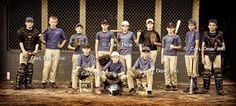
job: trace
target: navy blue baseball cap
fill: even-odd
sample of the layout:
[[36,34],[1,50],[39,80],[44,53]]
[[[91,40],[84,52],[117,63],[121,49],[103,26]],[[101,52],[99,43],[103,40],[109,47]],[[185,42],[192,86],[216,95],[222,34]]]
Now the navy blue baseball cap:
[[88,44],[86,44],[81,47],[83,48],[88,48],[89,49],[90,48],[91,50],[91,46]]
[[34,22],[34,19],[32,17],[28,17],[24,20],[27,22]]
[[192,24],[196,25],[197,22],[195,21],[197,20],[191,19],[189,21],[188,19],[188,24],[192,23]]

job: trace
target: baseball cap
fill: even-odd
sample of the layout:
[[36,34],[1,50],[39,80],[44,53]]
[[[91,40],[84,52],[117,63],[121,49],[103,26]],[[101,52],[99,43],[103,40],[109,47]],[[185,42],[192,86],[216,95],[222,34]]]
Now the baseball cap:
[[150,18],[146,20],[146,24],[148,24],[150,22],[154,23],[154,20]]
[[83,25],[79,23],[75,25],[77,26],[75,27],[82,27],[83,29]]
[[90,48],[92,47],[88,44],[84,45],[83,44],[82,48]]
[[31,17],[27,17],[25,20],[27,22],[31,22],[29,21],[33,22],[35,20]]
[[196,25],[196,20],[192,19],[190,19],[189,21],[188,19],[188,24],[192,23],[192,24]]
[[106,20],[104,20],[100,23],[103,24],[109,25],[109,22]]
[[150,48],[146,46],[142,48],[142,52],[147,52],[145,51],[150,52]]
[[127,25],[128,27],[129,23],[128,21],[127,21],[123,21],[121,25]]
[[175,28],[175,24],[173,22],[169,22],[167,26],[167,28]]
[[115,52],[112,52],[111,56],[113,57],[114,56],[119,56],[119,53],[117,51],[113,51]]

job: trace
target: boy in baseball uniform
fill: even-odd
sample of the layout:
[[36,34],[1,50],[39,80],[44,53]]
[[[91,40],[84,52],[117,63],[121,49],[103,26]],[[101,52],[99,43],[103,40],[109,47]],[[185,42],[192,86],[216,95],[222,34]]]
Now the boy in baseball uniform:
[[177,50],[181,48],[181,40],[179,36],[175,34],[175,26],[171,21],[167,26],[166,31],[167,29],[168,34],[163,37],[162,42],[161,62],[164,66],[165,77],[165,81],[166,89],[164,90],[168,91],[172,90],[173,91],[177,91]]
[[[79,55],[82,53],[82,46],[87,44],[88,43],[88,39],[86,35],[82,33],[84,32],[82,32],[83,30],[83,26],[81,24],[77,24],[75,27],[76,34],[72,35],[70,38],[68,48],[69,49],[73,50],[72,61],[72,74],[74,69],[75,70]],[[72,83],[72,76],[74,75],[71,75],[71,81],[69,85],[69,89],[71,87]]]
[[129,95],[133,95],[137,92],[136,91],[134,87],[134,79],[139,79],[138,81],[138,85],[143,85],[139,82],[144,78],[148,79],[147,80],[147,97],[152,97],[152,91],[153,77],[153,73],[155,68],[154,65],[153,60],[149,57],[150,55],[150,48],[146,46],[142,48],[142,57],[138,58],[135,63],[131,70],[128,70],[127,74],[127,78],[129,91]]
[[46,46],[45,54],[44,59],[44,65],[43,69],[42,84],[43,88],[46,87],[47,83],[48,81],[53,89],[55,86],[55,81],[56,83],[55,77],[56,79],[56,73],[58,65],[60,58],[60,50],[65,44],[67,39],[65,34],[63,30],[61,28],[57,28],[58,21],[58,17],[56,16],[50,16],[49,19],[49,26],[43,33],[42,39],[41,40]]

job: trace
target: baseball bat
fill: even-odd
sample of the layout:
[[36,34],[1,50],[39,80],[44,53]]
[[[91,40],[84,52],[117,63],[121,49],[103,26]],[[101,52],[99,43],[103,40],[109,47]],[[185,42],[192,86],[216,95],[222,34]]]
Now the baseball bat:
[[193,71],[193,58],[191,58],[190,65],[191,63],[190,70],[190,86],[189,93],[190,95],[193,94],[193,81],[192,77]]
[[174,38],[172,42],[173,45],[176,41],[176,35],[178,32],[181,22],[181,20],[177,20],[175,31]]
[[181,20],[178,20],[176,24],[175,32],[175,36],[177,34],[181,23]]

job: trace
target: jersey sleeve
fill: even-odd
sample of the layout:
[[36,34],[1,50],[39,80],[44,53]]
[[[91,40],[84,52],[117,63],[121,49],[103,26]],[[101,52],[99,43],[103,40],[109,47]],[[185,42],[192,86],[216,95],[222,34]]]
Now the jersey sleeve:
[[98,33],[97,31],[95,40],[100,40],[99,37],[99,31]]
[[162,48],[165,48],[165,42],[166,44],[165,40],[165,37],[163,37],[162,40]]
[[72,45],[74,38],[74,36],[72,35],[69,40],[68,44],[71,45]]
[[139,43],[141,43],[141,45],[144,41],[144,32],[141,32],[140,37]]
[[159,34],[160,33],[156,32],[156,38],[157,38],[156,42],[161,43],[161,39]]
[[111,61],[108,63],[107,64],[103,69],[103,71],[109,70],[107,69],[110,67],[111,63]]
[[140,58],[138,58],[135,63],[133,67],[135,69],[136,69],[140,66],[139,65]]
[[22,33],[22,29],[19,29],[17,32],[17,36],[19,40],[19,42],[24,42],[24,37]]
[[63,40],[67,40],[66,36],[63,30],[61,30],[61,39]]

